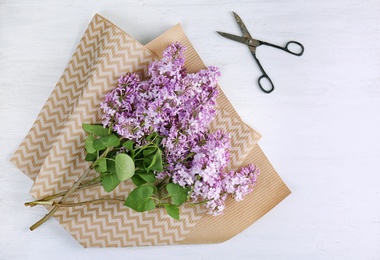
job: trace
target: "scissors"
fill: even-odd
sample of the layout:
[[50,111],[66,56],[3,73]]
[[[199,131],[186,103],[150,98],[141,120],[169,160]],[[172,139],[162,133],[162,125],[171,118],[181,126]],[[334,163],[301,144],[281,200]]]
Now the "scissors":
[[[256,56],[256,48],[262,45],[265,45],[276,48],[297,56],[302,56],[304,51],[304,47],[301,43],[294,41],[288,41],[284,47],[279,46],[263,41],[252,38],[241,18],[234,12],[232,12],[239,26],[243,36],[239,36],[227,33],[217,31],[220,35],[229,39],[248,45],[249,49],[251,52],[262,73],[262,74],[258,79],[258,84],[262,91],[266,93],[271,93],[274,89],[274,85],[272,81],[268,75],[263,68]],[[267,79],[270,84],[270,89],[265,89],[261,84],[261,79]],[[293,51],[288,48],[292,45],[298,46],[300,50],[298,51]]]

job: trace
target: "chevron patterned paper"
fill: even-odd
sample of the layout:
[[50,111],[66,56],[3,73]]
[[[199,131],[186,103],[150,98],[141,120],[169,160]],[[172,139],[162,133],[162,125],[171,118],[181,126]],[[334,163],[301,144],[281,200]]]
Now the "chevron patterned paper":
[[[10,160],[35,182],[30,192],[35,199],[68,190],[79,177],[90,167],[84,160],[84,133],[81,126],[82,122],[91,123],[99,122],[99,104],[105,93],[115,87],[119,76],[132,71],[138,72],[142,78],[146,77],[148,64],[160,56],[163,49],[177,40],[187,47],[185,65],[190,72],[204,68],[205,66],[179,25],[172,28],[145,46],[142,45],[116,26],[99,15],[95,15],[84,34],[67,67],[25,139]],[[238,202],[228,201],[225,215],[221,217],[211,217],[205,213],[201,206],[193,207],[181,207],[181,221],[177,221],[169,217],[162,209],[141,213],[137,213],[119,203],[104,202],[73,208],[61,208],[53,215],[69,233],[85,247],[115,247],[220,242],[232,237],[246,228],[286,197],[290,192],[275,171],[257,144],[261,136],[242,121],[220,88],[220,95],[218,99],[218,113],[210,128],[215,129],[223,129],[231,133],[232,142],[230,169],[236,169],[249,163],[257,163],[261,169],[257,189],[244,200],[244,208],[249,210],[241,220]],[[74,192],[67,200],[73,202],[96,199],[103,197],[124,198],[134,187],[132,183],[127,181],[110,193],[105,193],[102,187],[94,187]],[[235,227],[226,228],[226,221],[237,223]]]

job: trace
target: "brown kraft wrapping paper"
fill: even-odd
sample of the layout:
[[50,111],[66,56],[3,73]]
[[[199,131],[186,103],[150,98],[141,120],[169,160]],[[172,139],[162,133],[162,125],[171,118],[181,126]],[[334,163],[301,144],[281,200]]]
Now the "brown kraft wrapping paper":
[[[99,104],[105,93],[116,86],[118,77],[128,72],[138,72],[142,78],[146,78],[148,64],[159,57],[167,46],[177,41],[186,46],[186,68],[190,73],[206,67],[184,33],[180,25],[175,26],[151,42],[144,46],[100,15],[95,15],[84,34],[68,65],[28,134],[14,154],[10,161],[35,182],[30,193],[35,199],[68,190],[89,166],[84,160],[85,154],[83,146],[85,135],[81,126],[82,122],[91,123],[100,122]],[[201,206],[181,206],[181,220],[177,221],[168,216],[163,209],[157,209],[149,212],[137,213],[121,204],[104,202],[72,208],[60,208],[54,215],[61,225],[80,243],[85,247],[118,247],[156,245],[214,243],[225,241],[241,232],[265,214],[286,197],[290,191],[273,168],[257,143],[261,135],[244,123],[234,109],[220,88],[217,116],[211,125],[212,129],[223,129],[231,133],[231,160],[228,169],[237,169],[249,163],[256,163],[261,171],[256,189],[241,202],[236,202],[232,199],[227,201],[225,213],[221,216],[215,217],[206,214]],[[94,187],[74,192],[67,201],[73,202],[96,199],[101,197],[124,198],[135,186],[127,180],[111,193],[106,193],[102,187]],[[94,176],[87,176],[89,181]]]

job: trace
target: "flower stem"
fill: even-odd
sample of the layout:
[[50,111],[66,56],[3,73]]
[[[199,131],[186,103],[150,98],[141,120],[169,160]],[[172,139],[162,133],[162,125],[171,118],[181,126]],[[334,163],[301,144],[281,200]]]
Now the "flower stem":
[[212,200],[210,198],[209,200],[205,200],[197,202],[189,203],[191,202],[187,203],[187,205],[194,206],[204,204]]
[[[92,168],[91,166],[74,184],[61,199],[59,202],[62,203],[76,190],[89,173],[91,172]],[[35,230],[37,228],[48,220],[48,219],[60,208],[55,206],[52,210],[41,219],[33,225],[30,228],[31,231]],[[109,148],[107,148],[105,152],[96,160],[98,160],[101,158],[105,157],[108,153],[109,152]],[[95,161],[94,163],[95,165],[97,161]]]
[[101,199],[96,199],[92,200],[79,202],[75,203],[67,203],[57,202],[53,202],[52,206],[59,207],[72,207],[81,206],[92,203],[98,203],[106,201],[107,202],[113,202],[117,203],[124,202],[126,201],[124,199],[110,198],[99,198]]
[[[91,168],[89,168],[74,184],[61,199],[60,202],[64,202],[70,194],[76,190],[80,184],[85,178],[91,170]],[[47,221],[59,208],[60,207],[54,207],[53,209],[40,220],[30,227],[31,232]]]
[[[46,201],[50,201],[50,200],[64,196],[67,192],[68,191],[64,191],[64,192],[59,193],[45,197],[41,199],[28,202],[27,202],[23,205],[33,207],[37,205],[41,205],[42,203],[39,202]],[[94,181],[92,180],[90,181],[80,185],[79,186],[76,190],[78,190],[77,191],[85,188],[89,188],[98,186],[102,183],[100,182],[91,183]]]
[[167,176],[163,179],[156,185],[157,189],[161,189],[163,186],[167,185],[166,181],[169,179],[169,176]]

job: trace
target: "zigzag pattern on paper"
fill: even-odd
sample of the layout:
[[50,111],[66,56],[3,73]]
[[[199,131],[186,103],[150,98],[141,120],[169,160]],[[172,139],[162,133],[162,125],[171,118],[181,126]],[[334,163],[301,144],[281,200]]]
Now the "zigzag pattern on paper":
[[34,180],[37,176],[48,153],[57,137],[64,127],[67,119],[71,114],[76,105],[88,79],[89,73],[100,51],[99,45],[102,44],[101,37],[104,34],[105,24],[97,15],[90,24],[79,44],[77,49],[64,72],[36,120],[27,136],[11,158],[11,162],[13,163],[28,176]]
[[[122,203],[105,203],[91,204],[75,209],[71,208],[58,211],[55,216],[63,226],[85,247],[114,247],[137,246],[178,244],[198,221],[204,213],[200,206],[194,207],[181,207],[181,221],[175,221],[162,209],[155,210],[150,212],[139,213],[123,206]],[[100,187],[89,189],[76,194],[73,201],[81,201],[92,200],[101,197],[120,197],[120,194],[126,194],[134,188],[133,184],[124,184],[111,194],[106,194]]]
[[[83,135],[83,131],[81,126],[82,122],[99,122],[98,114],[99,106],[103,94],[116,86],[117,77],[127,70],[132,71],[140,71],[148,65],[152,58],[144,60],[139,53],[142,46],[131,40],[126,38],[124,34],[115,32],[114,28],[110,27],[104,31],[102,38],[104,43],[96,65],[88,82],[87,88],[83,92],[80,101],[67,124],[64,130],[58,138],[50,151],[39,175],[38,176],[32,189],[32,195],[38,198],[54,193],[64,191],[70,188],[72,184],[88,167],[88,163],[84,162]],[[129,57],[125,54],[131,54]]]

